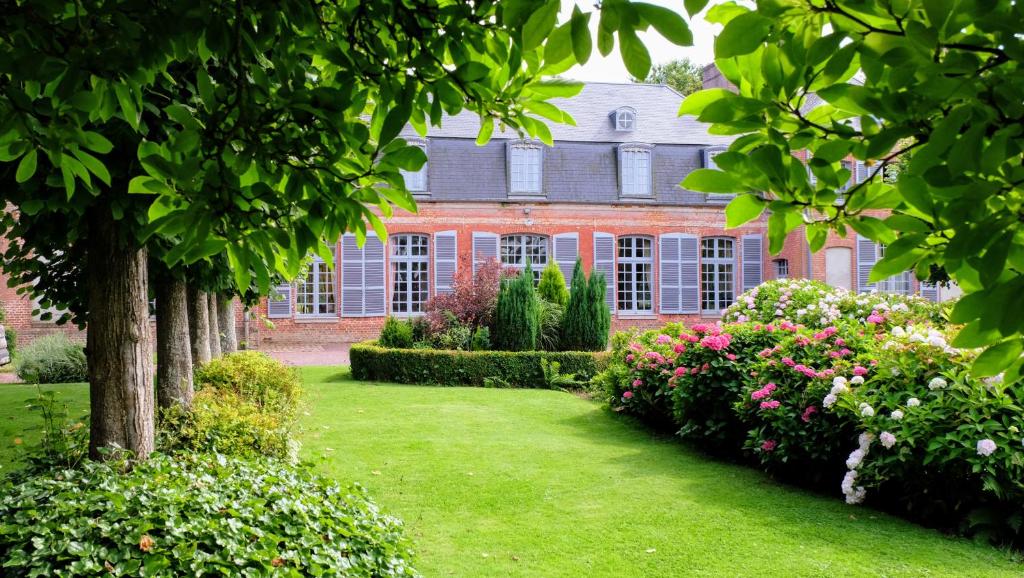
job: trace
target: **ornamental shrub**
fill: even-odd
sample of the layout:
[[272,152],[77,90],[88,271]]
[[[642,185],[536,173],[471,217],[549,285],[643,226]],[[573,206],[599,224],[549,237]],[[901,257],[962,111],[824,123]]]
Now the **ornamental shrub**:
[[0,494],[0,556],[4,561],[4,576],[192,576],[207,575],[260,576],[416,576],[400,521],[381,512],[360,487],[343,488],[304,469],[296,469],[271,460],[248,461],[216,455],[183,455],[172,457],[156,454],[126,470],[112,463],[86,461],[81,467],[4,480]]
[[493,258],[474,266],[470,255],[465,255],[460,259],[451,292],[433,295],[424,305],[425,317],[432,334],[440,333],[450,326],[450,318],[454,317],[459,323],[468,327],[472,331],[481,326],[492,326],[494,319],[503,271],[503,265]]
[[602,351],[606,349],[611,325],[611,312],[605,300],[606,290],[606,280],[602,272],[593,271],[588,281],[587,296],[587,331],[585,332],[586,340],[583,345],[585,350],[596,351]]
[[561,349],[566,351],[581,350],[585,349],[584,345],[587,341],[586,336],[588,329],[589,297],[587,279],[583,269],[582,261],[577,259],[574,270],[567,304],[563,314],[561,332]]
[[608,354],[601,352],[544,352],[538,351],[522,352],[500,351],[448,351],[432,349],[386,349],[373,342],[355,343],[349,351],[353,378],[361,380],[448,386],[483,386],[488,379],[492,384],[503,383],[508,387],[525,388],[545,388],[541,360],[558,361],[562,373],[575,375],[577,380],[586,382],[607,367]]
[[195,377],[197,391],[209,390],[237,395],[241,399],[253,404],[262,411],[291,417],[296,414],[301,393],[301,379],[297,369],[287,366],[263,353],[249,350],[230,353],[201,366],[197,371]]
[[562,308],[566,307],[569,297],[569,290],[567,289],[565,280],[560,268],[556,262],[552,261],[545,266],[542,272],[540,280],[537,287],[537,291],[540,297],[547,302],[555,304]]
[[378,341],[387,347],[398,348],[411,348],[414,341],[413,336],[413,327],[411,323],[407,321],[400,320],[388,315],[382,328]]
[[533,275],[529,262],[521,274],[503,281],[498,300],[494,336],[494,344],[496,349],[508,351],[531,351],[537,348],[539,300],[533,285]]
[[54,333],[36,339],[21,349],[14,361],[14,369],[19,378],[28,383],[61,383],[84,382],[88,380],[88,368],[84,347],[71,341],[64,333]]
[[558,304],[541,299],[538,304],[538,318],[537,325],[538,329],[537,338],[537,348],[546,351],[558,351],[561,344],[561,326],[564,313],[562,307]]
[[490,331],[487,326],[480,327],[474,332],[470,349],[473,351],[486,351],[491,349],[490,335]]

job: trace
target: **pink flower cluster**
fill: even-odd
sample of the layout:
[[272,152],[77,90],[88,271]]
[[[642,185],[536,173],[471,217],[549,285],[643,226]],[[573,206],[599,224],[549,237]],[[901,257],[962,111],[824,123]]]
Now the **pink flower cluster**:
[[816,406],[810,404],[804,411],[801,417],[802,421],[806,422],[810,422],[811,416],[818,411]]
[[691,334],[680,334],[679,339],[691,343],[695,343],[699,341],[699,337],[695,335]]
[[821,331],[814,334],[814,339],[819,341],[827,339],[833,335],[837,332],[837,328],[835,326],[831,326],[826,328]]
[[640,379],[636,379],[632,382],[632,386],[635,388],[639,387],[643,385],[643,381]]
[[849,348],[843,348],[837,351],[829,351],[829,358],[835,359],[844,357],[853,353]]
[[756,391],[752,392],[751,397],[752,400],[755,401],[763,399],[769,397],[777,388],[776,384],[772,383],[767,383],[766,385]]
[[715,351],[720,351],[728,347],[732,337],[728,334],[721,334],[719,335],[707,335],[700,340],[700,345]]
[[766,440],[762,443],[761,448],[763,451],[770,452],[774,450],[777,446],[777,442],[773,440]]
[[867,374],[868,370],[865,368],[861,366],[855,366],[852,371],[852,373],[856,376],[863,376]]
[[669,335],[663,334],[657,335],[656,343],[660,345],[671,343],[672,339]]
[[765,410],[771,410],[780,407],[781,403],[776,400],[770,400],[768,401],[764,401],[760,403],[760,409]]
[[873,310],[872,312],[866,319],[867,322],[877,324],[884,323],[885,317],[879,314],[877,310]]

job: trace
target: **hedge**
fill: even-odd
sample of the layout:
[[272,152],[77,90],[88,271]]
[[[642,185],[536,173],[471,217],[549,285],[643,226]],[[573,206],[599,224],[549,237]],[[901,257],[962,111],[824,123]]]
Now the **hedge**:
[[587,381],[607,367],[609,354],[605,352],[546,352],[472,351],[417,349],[392,349],[381,347],[374,340],[352,345],[350,352],[352,374],[355,379],[413,384],[426,384],[452,386],[466,385],[483,386],[486,378],[498,378],[514,388],[547,388],[541,366],[541,359],[559,363],[561,374],[574,374],[577,381]]

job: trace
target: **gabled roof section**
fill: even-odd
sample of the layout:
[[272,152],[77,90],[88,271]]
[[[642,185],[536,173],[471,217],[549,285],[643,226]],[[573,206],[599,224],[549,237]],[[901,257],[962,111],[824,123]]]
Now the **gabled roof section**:
[[[552,99],[550,102],[570,114],[576,122],[577,126],[548,122],[554,141],[567,142],[601,142],[610,143],[641,142],[653,144],[708,145],[729,144],[735,137],[710,135],[707,131],[708,126],[695,120],[693,116],[681,117],[677,113],[684,97],[666,85],[631,83],[587,83],[576,97]],[[428,137],[476,138],[481,123],[475,113],[465,111],[453,117],[444,116],[441,127],[429,127]],[[614,110],[626,106],[636,110],[636,129],[631,131],[617,131],[609,116]],[[518,139],[515,132],[495,130],[494,139]],[[414,133],[408,126],[403,134],[410,135]]]

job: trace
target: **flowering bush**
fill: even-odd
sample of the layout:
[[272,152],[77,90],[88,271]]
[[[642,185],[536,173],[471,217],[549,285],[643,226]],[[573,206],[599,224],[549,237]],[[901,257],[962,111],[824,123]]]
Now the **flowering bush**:
[[[769,283],[747,294],[728,317],[733,321],[715,325],[669,325],[656,332],[618,334],[614,339],[610,367],[597,378],[618,410],[678,428],[679,434],[709,448],[745,456],[770,471],[832,489],[852,504],[868,501],[937,526],[993,535],[1021,544],[1024,532],[1024,382],[971,378],[968,371],[977,353],[953,348],[947,340],[949,328],[937,323],[939,308],[914,298],[839,293],[809,281]],[[764,323],[764,306],[784,301],[783,315],[792,310],[806,325],[783,318]]]
[[857,294],[816,281],[804,279],[786,279],[767,282],[741,295],[734,304],[724,311],[723,322],[748,322],[771,323],[783,319],[813,328],[822,328],[842,322],[856,321],[861,323],[887,327],[915,322],[941,322],[941,307],[920,297],[881,293]]

